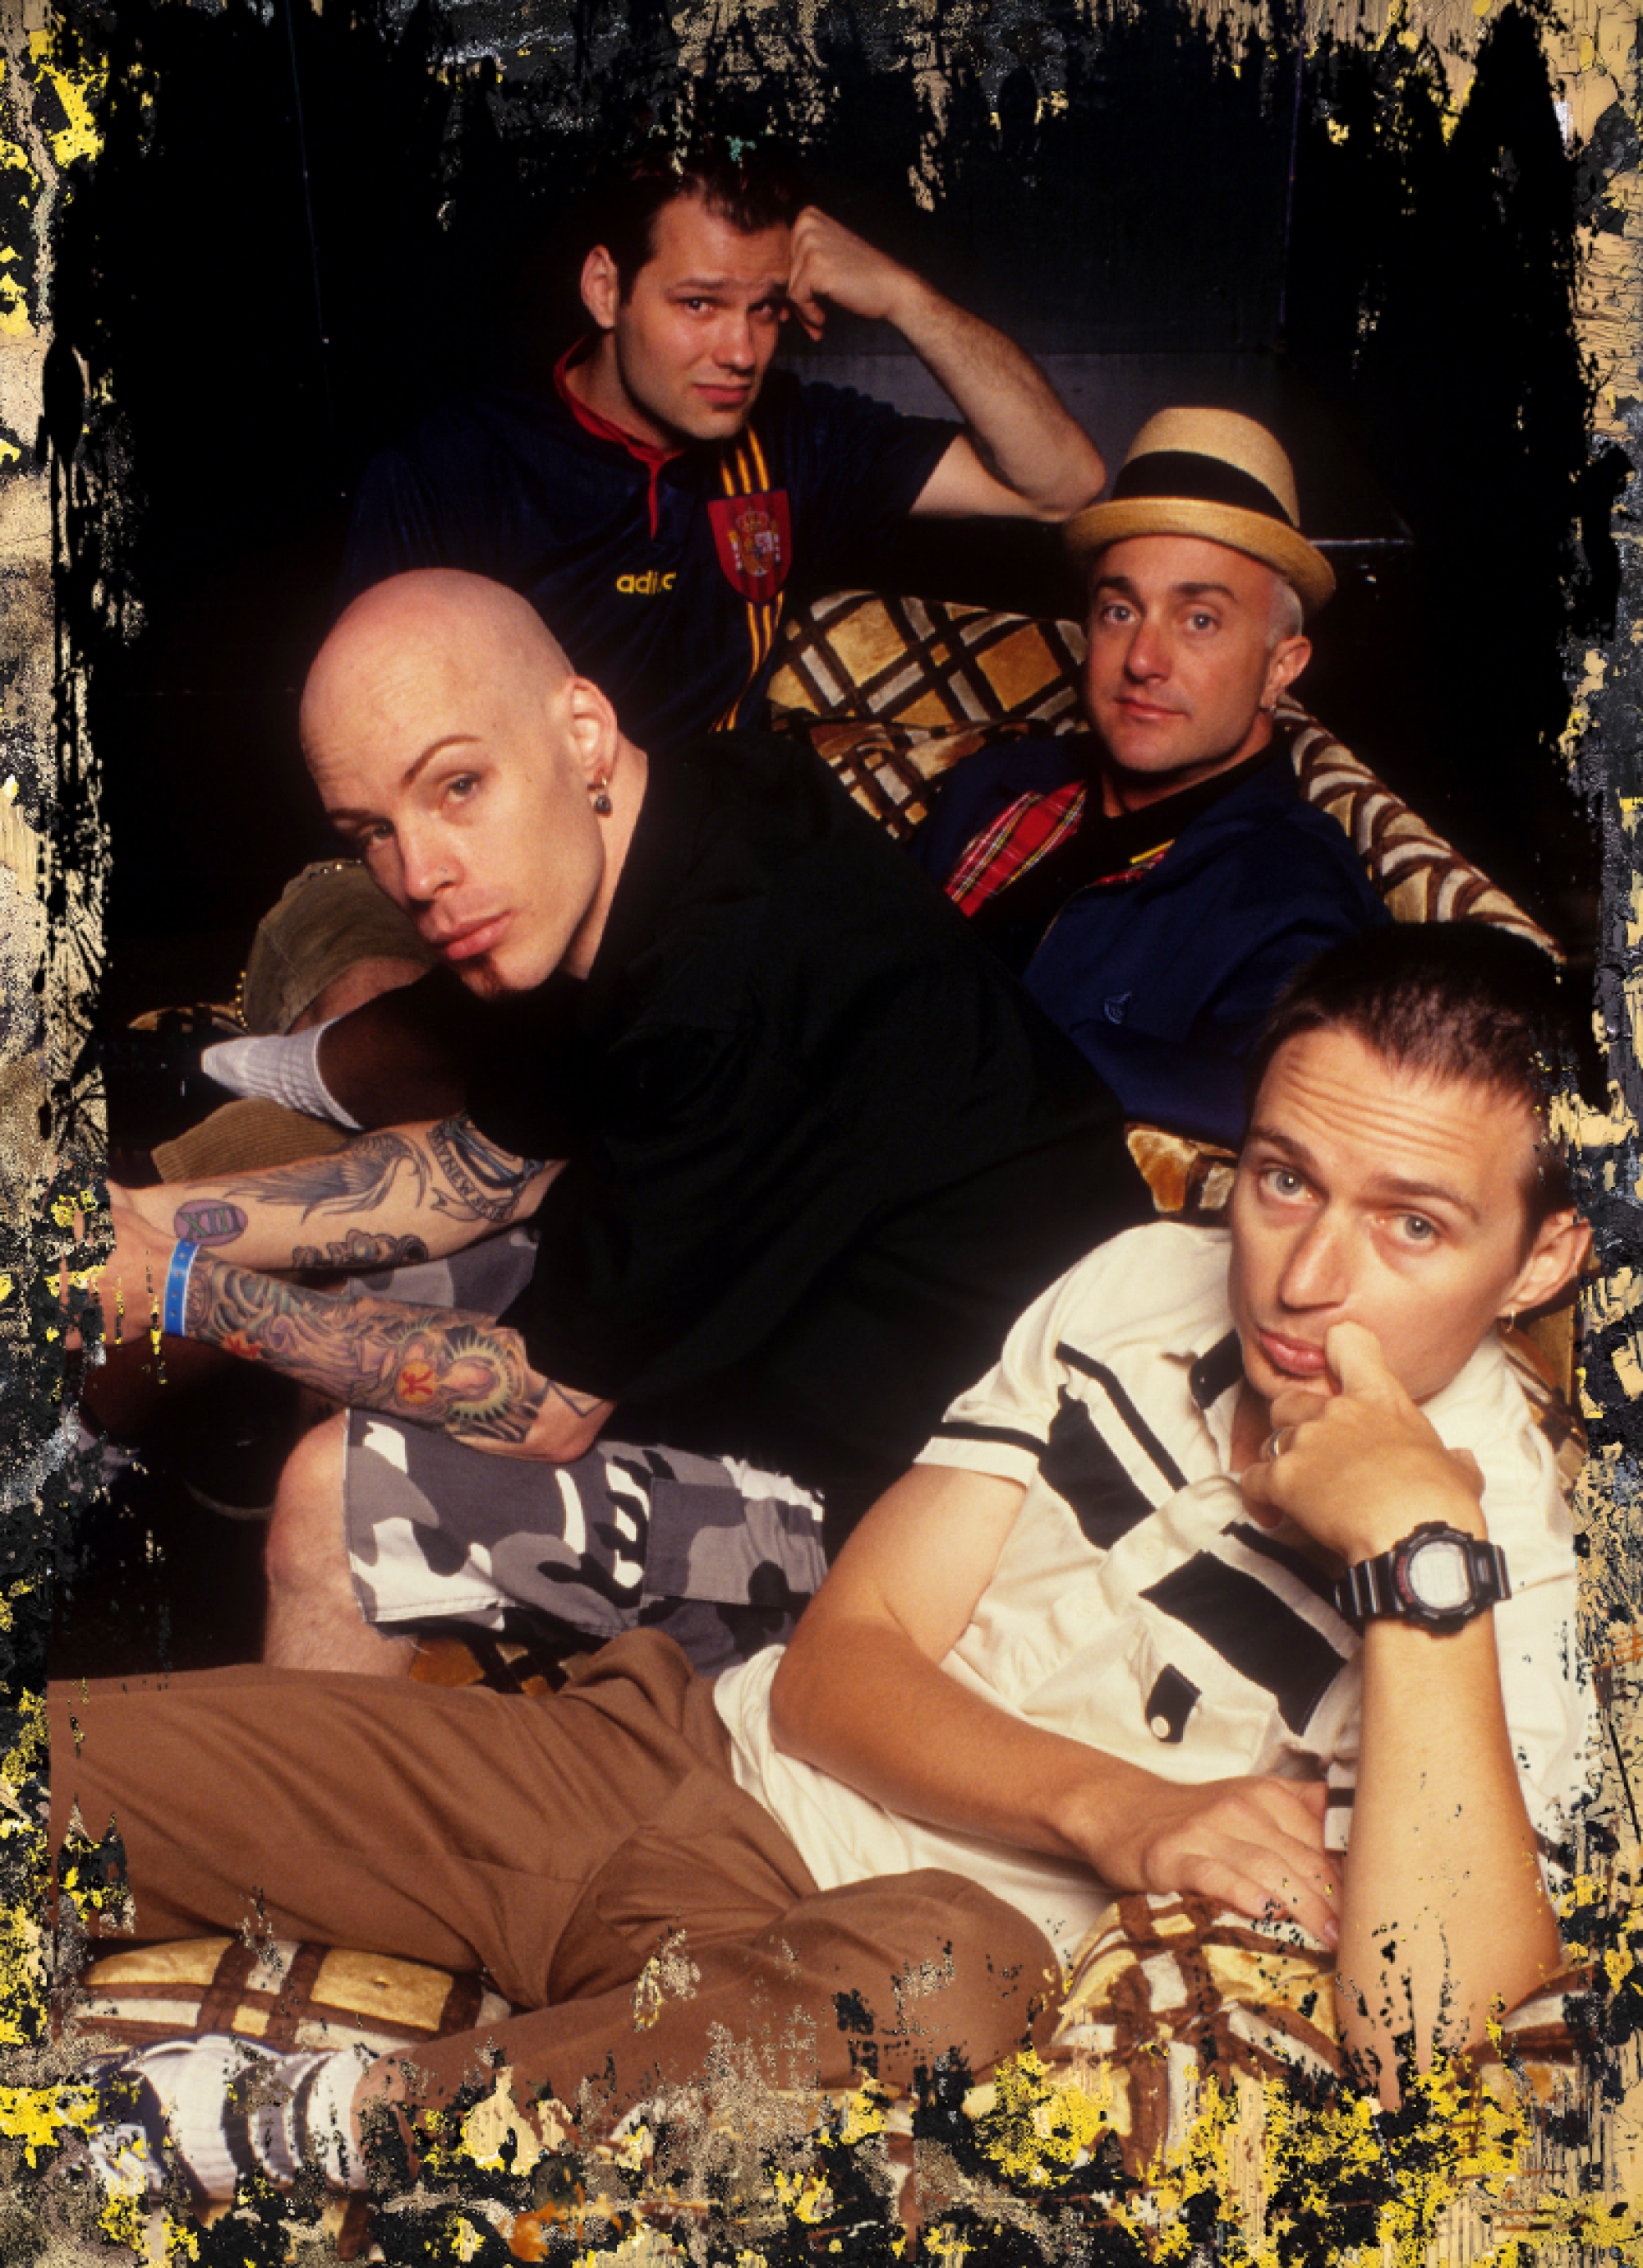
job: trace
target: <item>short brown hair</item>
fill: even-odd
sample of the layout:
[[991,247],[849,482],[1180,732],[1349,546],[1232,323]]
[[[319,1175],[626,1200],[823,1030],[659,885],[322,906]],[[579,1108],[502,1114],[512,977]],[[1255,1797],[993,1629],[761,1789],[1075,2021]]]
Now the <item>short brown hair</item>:
[[[1391,1065],[1470,1083],[1522,1099],[1544,1123],[1547,1094],[1575,1079],[1583,1055],[1558,967],[1547,954],[1520,936],[1481,921],[1395,924],[1363,932],[1333,946],[1301,968],[1279,995],[1247,1065],[1247,1091],[1250,1108],[1278,1050],[1291,1040],[1317,1030],[1348,1030]],[[1538,1147],[1533,1181],[1525,1194],[1530,1231],[1572,1201],[1564,1160],[1549,1138]]]
[[636,274],[654,254],[654,219],[663,208],[682,197],[699,197],[711,211],[744,234],[791,225],[807,200],[796,163],[780,144],[748,143],[705,132],[682,148],[659,135],[634,151],[600,199],[592,240],[603,245],[616,266],[621,298],[629,298]]

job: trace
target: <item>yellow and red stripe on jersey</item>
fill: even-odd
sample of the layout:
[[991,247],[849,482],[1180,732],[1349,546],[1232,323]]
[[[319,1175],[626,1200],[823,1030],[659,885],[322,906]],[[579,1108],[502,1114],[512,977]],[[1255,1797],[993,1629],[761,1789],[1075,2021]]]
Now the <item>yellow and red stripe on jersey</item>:
[[737,723],[740,711],[772,650],[782,612],[784,587],[792,559],[792,536],[788,497],[785,489],[771,489],[765,453],[751,426],[734,447],[726,451],[719,466],[725,496],[709,500],[708,509],[719,563],[729,583],[744,599],[750,655],[748,673],[736,697],[715,720],[715,729],[726,729]]

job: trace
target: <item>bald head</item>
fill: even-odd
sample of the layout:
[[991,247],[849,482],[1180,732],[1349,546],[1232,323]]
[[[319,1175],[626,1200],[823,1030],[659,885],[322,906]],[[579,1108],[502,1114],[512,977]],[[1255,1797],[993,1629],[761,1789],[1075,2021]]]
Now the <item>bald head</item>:
[[574,674],[566,654],[534,608],[515,592],[479,576],[452,570],[423,570],[402,574],[369,587],[349,605],[325,641],[306,680],[298,718],[302,744],[311,765],[342,723],[344,731],[361,699],[385,690],[409,669],[431,692],[437,683],[457,697],[487,685],[534,687],[544,694],[556,689]]
[[410,912],[424,939],[479,992],[528,989],[561,964],[575,968],[592,955],[644,787],[644,757],[623,740],[605,696],[579,676],[534,609],[514,592],[475,575],[424,570],[368,588],[343,615],[314,661],[299,711],[303,752],[328,811],[388,895]]

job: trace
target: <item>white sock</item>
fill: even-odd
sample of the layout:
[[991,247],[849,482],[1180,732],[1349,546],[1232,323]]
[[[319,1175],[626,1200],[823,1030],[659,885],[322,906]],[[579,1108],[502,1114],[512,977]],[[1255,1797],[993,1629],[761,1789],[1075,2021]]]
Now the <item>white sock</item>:
[[291,1036],[251,1036],[217,1042],[204,1050],[200,1062],[207,1076],[240,1096],[269,1099],[294,1110],[328,1120],[351,1131],[359,1130],[359,1123],[331,1094],[319,1068],[318,1049],[328,1022]]
[[[278,2052],[251,2041],[218,2035],[164,2042],[101,2065],[96,2078],[106,2098],[124,2082],[145,2083],[164,2119],[164,2130],[195,2186],[210,2199],[232,2198],[239,2176],[258,2169],[276,2183],[290,2183],[312,2155],[328,2183],[337,2190],[363,2191],[367,2185],[365,2167],[352,2141],[351,2107],[365,2066],[353,2051]],[[135,2096],[127,2095],[125,2115],[100,2130],[101,2155],[127,2182],[140,2171],[155,2194],[165,2178],[155,2134]]]

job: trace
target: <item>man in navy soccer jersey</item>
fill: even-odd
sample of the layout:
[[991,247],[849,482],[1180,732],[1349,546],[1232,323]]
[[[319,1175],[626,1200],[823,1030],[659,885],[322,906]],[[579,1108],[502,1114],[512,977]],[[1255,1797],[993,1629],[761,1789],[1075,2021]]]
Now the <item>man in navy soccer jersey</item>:
[[[605,688],[635,740],[657,755],[698,732],[758,721],[786,588],[795,564],[812,578],[871,546],[907,515],[1010,515],[1058,522],[1094,499],[1104,479],[1101,456],[1021,350],[801,198],[780,158],[704,143],[681,157],[670,150],[632,166],[581,269],[581,293],[594,328],[558,361],[550,394],[528,395],[489,389],[446,407],[367,468],[356,503],[341,587],[344,598],[407,568],[455,566],[508,585],[530,599],[582,670]],[[902,416],[881,403],[769,366],[788,312],[819,339],[829,306],[893,325],[952,397],[964,423]]]

